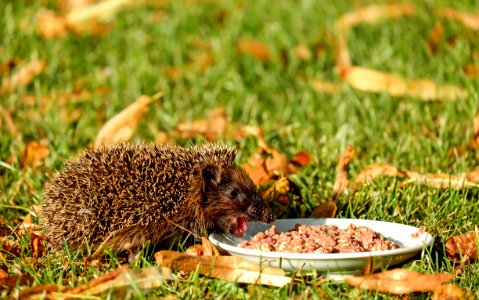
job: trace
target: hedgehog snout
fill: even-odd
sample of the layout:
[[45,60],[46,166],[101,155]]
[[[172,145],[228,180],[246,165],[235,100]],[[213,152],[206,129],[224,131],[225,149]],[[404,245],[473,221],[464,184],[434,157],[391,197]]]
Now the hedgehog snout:
[[250,220],[265,222],[265,223],[269,223],[273,222],[276,218],[272,213],[271,209],[269,207],[265,206],[261,207],[256,204],[252,204],[247,210],[247,215],[252,219]]

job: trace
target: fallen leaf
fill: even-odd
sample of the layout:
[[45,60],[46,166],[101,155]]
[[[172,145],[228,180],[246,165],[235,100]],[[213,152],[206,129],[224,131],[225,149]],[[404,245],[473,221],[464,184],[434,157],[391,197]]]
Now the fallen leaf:
[[446,252],[449,259],[455,262],[467,263],[478,258],[477,251],[479,245],[478,240],[478,234],[477,230],[456,236],[450,237],[446,243]]
[[112,144],[118,143],[129,140],[135,132],[138,126],[140,121],[146,112],[148,112],[152,97],[143,95],[138,98],[135,102],[131,104],[122,111],[113,117],[102,127],[97,136],[95,142],[96,146]]
[[397,3],[399,4],[377,5],[372,5],[344,14],[336,20],[335,24],[337,37],[336,40],[336,66],[341,69],[352,66],[351,59],[349,54],[347,38],[349,34],[350,28],[362,22],[368,23],[372,24],[384,19],[391,19],[403,16],[412,15],[416,14],[416,5],[412,3]]
[[336,215],[337,211],[337,207],[336,202],[328,198],[325,202],[315,207],[314,208],[311,215],[312,218],[334,218]]
[[4,121],[8,130],[13,138],[17,138],[18,136],[18,130],[13,119],[12,114],[11,116],[11,111],[0,107],[0,115]]
[[250,159],[247,163],[243,164],[243,167],[248,174],[256,185],[260,186],[264,184],[274,177],[287,175],[288,171],[288,161],[285,155],[279,152],[279,151],[268,146],[268,149],[260,148],[258,150]]
[[417,79],[413,80],[405,79],[394,74],[381,72],[376,70],[360,67],[353,66],[341,69],[341,74],[344,80],[350,84],[354,88],[365,92],[378,93],[386,92],[393,96],[401,96],[416,97],[425,100],[446,100],[464,99],[468,96],[467,91],[454,85],[446,84],[440,86],[436,85],[433,81],[425,79]]
[[246,172],[255,184],[256,186],[260,186],[265,184],[270,180],[271,176],[268,172],[265,165],[265,159],[260,153],[255,153],[249,160],[248,162],[242,165],[242,167]]
[[310,61],[312,57],[312,54],[309,48],[304,44],[299,44],[294,50],[294,52],[295,56],[302,60],[306,61]]
[[[50,284],[45,284],[37,286],[31,288],[23,289],[19,290],[17,295],[16,293],[15,298],[18,299],[39,299],[37,298],[43,299],[40,297],[44,297],[44,299],[49,299],[51,298],[46,298],[45,295],[51,295],[55,293],[61,292],[64,288],[55,284],[49,283]],[[61,297],[55,298],[56,297],[50,297],[53,299],[57,299]],[[36,298],[34,296],[41,296]]]
[[201,237],[202,243],[203,244],[196,244],[186,249],[184,253],[193,256],[216,256],[220,255],[219,251],[218,250],[215,245],[214,245],[205,237]]
[[70,25],[68,24],[66,20],[63,16],[59,16],[54,12],[50,10],[43,9],[39,12],[38,19],[38,29],[39,33],[42,37],[49,38],[59,38],[64,36],[68,33],[70,29]]
[[238,52],[241,54],[246,55],[250,55],[256,59],[263,62],[269,62],[271,59],[268,47],[267,45],[261,42],[251,39],[245,38],[243,38],[239,40],[238,45]]
[[14,240],[10,238],[6,237],[0,237],[0,258],[2,258],[2,256],[13,257],[20,257],[21,253],[20,254],[21,248],[21,247],[17,240]]
[[356,154],[355,149],[350,145],[348,145],[343,153],[339,159],[339,162],[336,169],[337,174],[332,193],[332,198],[336,198],[338,196],[343,194],[347,191],[349,184],[348,173],[347,169],[350,162]]
[[8,77],[4,77],[1,83],[0,92],[12,92],[18,88],[25,87],[31,83],[35,78],[43,72],[46,66],[46,60],[35,60],[25,65],[21,66],[15,73]]
[[311,156],[308,152],[303,150],[295,154],[293,158],[289,162],[300,167],[304,167],[306,166],[313,161],[312,157]]
[[424,174],[406,170],[404,171],[409,179],[401,184],[403,185],[412,184],[418,184],[422,185],[436,188],[451,189],[455,189],[460,190],[466,188],[479,187],[477,180],[479,177],[479,170],[475,170],[468,173],[454,174],[450,174],[438,173],[432,174],[428,173]]
[[341,16],[336,22],[342,30],[350,28],[360,23],[365,23],[374,24],[384,19],[392,19],[404,16],[415,15],[417,11],[417,6],[413,3],[395,3],[397,4],[377,5],[372,5],[349,12]]
[[391,293],[397,295],[415,292],[432,292],[444,282],[455,277],[453,274],[440,273],[436,274],[423,274],[415,271],[404,269],[393,269],[395,270],[386,271],[366,276],[353,276],[345,277],[345,282],[352,286],[364,289]]
[[406,173],[400,170],[393,166],[383,163],[374,163],[362,169],[356,177],[354,185],[356,189],[361,185],[370,183],[378,177],[382,176],[405,177]]
[[211,111],[207,119],[201,119],[186,123],[181,123],[176,126],[173,133],[175,135],[184,138],[192,138],[200,136],[204,136],[208,140],[212,141],[217,140],[225,136],[227,129],[228,123],[226,109],[219,107],[221,108],[216,108]]
[[57,6],[63,11],[71,11],[75,9],[80,9],[78,8],[84,7],[88,5],[92,5],[92,4],[97,1],[94,0],[60,0],[62,1],[57,1]]
[[22,168],[29,166],[34,167],[40,164],[44,159],[48,157],[49,153],[50,153],[48,147],[39,143],[35,141],[28,141],[24,146],[21,159],[21,164]]
[[479,78],[479,66],[474,64],[467,64],[464,68],[463,70],[466,76],[475,78]]
[[427,47],[428,47],[432,54],[436,54],[439,50],[439,47],[442,39],[444,35],[444,29],[441,23],[437,21],[434,26],[429,32],[428,36],[429,36],[427,43]]
[[110,290],[120,291],[131,287],[135,287],[135,289],[143,289],[141,290],[156,288],[162,285],[164,281],[173,279],[171,272],[171,270],[164,268],[152,267],[140,269],[129,269],[127,265],[126,266],[122,266],[113,271],[91,281],[84,285],[64,291],[64,294],[98,295]]
[[281,287],[291,282],[291,278],[284,276],[284,270],[267,266],[261,266],[247,261],[240,257],[234,256],[193,256],[173,251],[164,250],[155,253],[154,257],[158,265],[171,269],[180,270],[187,272],[193,272],[198,268],[200,274],[220,279],[241,283],[260,284]]
[[450,8],[442,8],[437,11],[437,15],[438,15],[445,18],[454,20],[458,21],[468,28],[472,30],[479,30],[479,13],[477,13],[473,14],[464,12]]
[[435,289],[431,299],[434,300],[474,300],[475,298],[470,292],[466,291],[463,290],[456,285],[454,284],[444,284],[439,286]]
[[0,278],[0,290],[3,289],[10,290],[18,286],[30,285],[34,282],[34,278],[29,274],[25,274],[9,276],[8,276],[4,278]]
[[341,91],[341,86],[338,84],[332,82],[320,80],[321,79],[313,79],[309,81],[309,82],[315,91],[320,92],[331,94]]
[[31,257],[35,259],[42,257],[46,254],[46,252],[45,243],[46,239],[43,234],[38,235],[34,233],[31,233],[30,235],[29,248],[31,252]]
[[288,206],[290,204],[288,196],[287,196],[291,189],[290,186],[290,181],[285,177],[283,177],[278,180],[268,189],[264,192],[262,194],[263,198],[269,203],[274,202],[284,206]]

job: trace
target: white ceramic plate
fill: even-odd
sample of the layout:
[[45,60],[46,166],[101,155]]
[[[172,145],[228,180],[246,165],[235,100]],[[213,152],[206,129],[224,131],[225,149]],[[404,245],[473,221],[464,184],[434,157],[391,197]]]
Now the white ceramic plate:
[[[275,267],[282,268],[286,271],[302,270],[307,271],[316,271],[331,276],[349,275],[361,272],[370,267],[375,270],[398,264],[411,258],[431,245],[433,238],[429,233],[425,232],[415,239],[411,236],[420,230],[416,227],[395,223],[369,220],[324,218],[325,219],[286,219],[276,220],[272,225],[259,222],[250,222],[244,237],[240,238],[213,233],[209,237],[210,241],[217,246],[236,256],[240,256],[250,261]],[[262,252],[258,250],[241,248],[236,246],[241,242],[249,239],[257,233],[270,228],[273,224],[277,226],[278,232],[283,232],[294,228],[295,224],[318,225],[336,225],[340,228],[346,228],[350,224],[368,227],[381,234],[385,237],[404,247],[398,249],[383,251],[352,253],[314,254],[269,252]]]

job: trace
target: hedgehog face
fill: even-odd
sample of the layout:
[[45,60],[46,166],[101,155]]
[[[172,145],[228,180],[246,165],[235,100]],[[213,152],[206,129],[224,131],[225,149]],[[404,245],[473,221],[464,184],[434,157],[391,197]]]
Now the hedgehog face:
[[243,236],[247,229],[248,221],[260,221],[268,223],[272,222],[275,218],[270,209],[264,201],[261,195],[251,179],[242,168],[235,165],[220,168],[209,166],[203,170],[204,188],[204,198],[205,218],[209,223],[206,227],[225,233],[229,233],[239,237]]

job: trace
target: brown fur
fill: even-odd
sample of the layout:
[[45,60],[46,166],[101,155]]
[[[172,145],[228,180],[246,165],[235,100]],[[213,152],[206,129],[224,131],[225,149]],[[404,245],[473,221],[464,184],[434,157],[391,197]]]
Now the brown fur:
[[59,173],[46,185],[41,220],[45,228],[45,233],[54,248],[61,248],[65,240],[74,249],[80,248],[86,241],[95,247],[110,236],[109,247],[118,252],[125,250],[138,249],[148,241],[161,244],[166,247],[174,239],[189,231],[198,236],[204,236],[211,230],[240,235],[238,231],[238,218],[271,222],[274,218],[255,186],[244,170],[234,164],[235,150],[225,146],[210,144],[200,147],[184,148],[173,146],[141,145],[121,145],[87,150],[78,158],[67,163],[65,169]]

